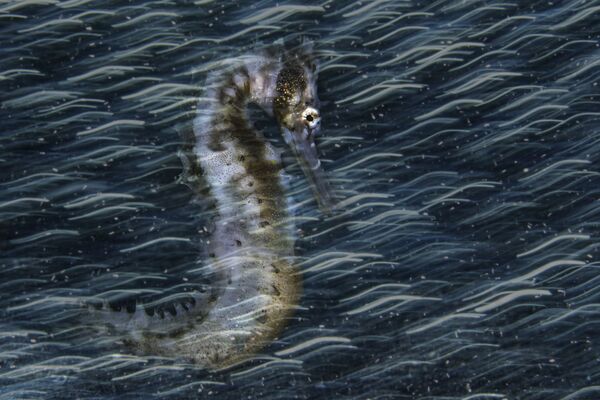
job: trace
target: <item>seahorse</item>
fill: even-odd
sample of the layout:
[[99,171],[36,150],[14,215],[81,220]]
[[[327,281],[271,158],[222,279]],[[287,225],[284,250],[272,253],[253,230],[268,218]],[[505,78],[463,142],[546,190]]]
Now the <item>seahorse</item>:
[[214,78],[198,105],[198,114],[193,123],[195,159],[215,203],[216,218],[208,247],[209,265],[219,284],[210,292],[197,295],[191,304],[176,306],[174,311],[150,318],[140,309],[130,316],[122,312],[120,324],[138,333],[133,340],[137,348],[148,353],[182,356],[210,369],[221,368],[246,359],[276,338],[297,305],[301,291],[301,276],[293,264],[294,228],[289,210],[280,151],[271,145],[260,132],[255,130],[248,119],[248,105],[253,102],[277,121],[285,143],[290,146],[310,184],[320,207],[327,212],[334,206],[334,196],[318,158],[315,140],[320,131],[321,119],[317,94],[317,67],[313,56],[308,51],[269,51],[240,59],[236,66]]

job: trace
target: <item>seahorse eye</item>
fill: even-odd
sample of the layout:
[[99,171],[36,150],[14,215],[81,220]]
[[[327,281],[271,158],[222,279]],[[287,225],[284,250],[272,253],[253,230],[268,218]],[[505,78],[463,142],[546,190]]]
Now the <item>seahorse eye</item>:
[[317,128],[320,124],[320,118],[319,111],[316,109],[312,107],[307,107],[302,113],[302,117],[305,123],[309,129],[313,129]]

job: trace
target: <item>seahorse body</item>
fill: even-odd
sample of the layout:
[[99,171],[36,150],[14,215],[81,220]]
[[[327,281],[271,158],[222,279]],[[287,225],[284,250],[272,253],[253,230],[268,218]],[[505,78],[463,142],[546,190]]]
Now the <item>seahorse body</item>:
[[275,97],[277,72],[281,67],[278,62],[264,58],[254,58],[228,74],[209,95],[210,104],[202,104],[210,111],[194,120],[194,129],[197,141],[195,153],[216,204],[218,216],[211,239],[209,255],[213,260],[213,265],[219,279],[224,285],[206,318],[176,344],[179,349],[188,353],[199,363],[214,366],[230,363],[251,354],[275,336],[298,301],[301,283],[297,272],[287,258],[293,255],[293,242],[291,221],[288,214],[279,153],[252,129],[246,118],[246,104],[253,101],[269,112],[271,103]]
[[176,315],[163,314],[162,319],[150,318],[139,309],[134,315],[122,316],[121,324],[136,332],[134,340],[136,346],[145,352],[168,355],[182,356],[210,369],[226,366],[248,357],[277,336],[299,300],[301,285],[300,275],[291,262],[294,241],[292,221],[288,212],[288,201],[285,194],[280,153],[252,128],[247,117],[247,104],[254,103],[278,120],[285,140],[292,148],[311,183],[320,205],[327,209],[332,203],[331,191],[321,171],[314,140],[320,126],[316,88],[316,69],[311,58],[307,54],[282,52],[277,56],[267,54],[244,58],[237,66],[216,78],[199,103],[197,117],[194,122],[195,157],[215,202],[217,215],[209,246],[209,262],[217,282],[213,292],[197,296],[193,306],[176,308]]

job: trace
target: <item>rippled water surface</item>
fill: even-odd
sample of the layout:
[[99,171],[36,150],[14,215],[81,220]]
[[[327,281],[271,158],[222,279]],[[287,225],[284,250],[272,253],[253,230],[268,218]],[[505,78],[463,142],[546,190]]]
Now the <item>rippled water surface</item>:
[[[580,400],[600,398],[599,336],[600,134],[600,1],[404,1],[398,0],[301,2],[247,1],[148,1],[24,0],[0,4],[0,399],[149,399],[153,398],[286,399],[547,399]],[[313,42],[320,61],[319,90],[324,131],[319,143],[324,165],[341,201],[340,211],[329,218],[321,214],[297,165],[288,162],[298,230],[297,261],[303,272],[304,292],[296,313],[279,339],[251,360],[222,371],[208,372],[181,359],[133,353],[116,334],[87,316],[81,305],[88,298],[104,298],[123,308],[132,302],[157,302],[204,283],[200,274],[210,203],[187,186],[180,156],[206,76],[231,61],[283,39],[287,44],[302,37]],[[277,130],[270,121],[263,122],[264,130]]]

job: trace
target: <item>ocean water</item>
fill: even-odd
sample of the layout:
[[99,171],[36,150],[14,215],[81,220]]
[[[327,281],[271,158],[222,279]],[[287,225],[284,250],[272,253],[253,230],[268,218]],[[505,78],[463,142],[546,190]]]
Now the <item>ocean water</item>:
[[[600,1],[408,1],[396,0],[297,2],[283,1],[148,1],[24,0],[0,2],[0,399],[472,399],[541,399],[588,400],[600,398],[600,274],[599,254],[600,220]],[[312,41],[320,63],[319,90],[323,128],[319,144],[324,166],[340,198],[340,212],[329,217],[321,214],[297,165],[287,162],[300,237],[296,251],[305,289],[296,314],[280,337],[251,360],[214,373],[179,359],[132,352],[113,331],[83,318],[82,300],[96,296],[112,299],[119,308],[131,301],[158,302],[186,288],[206,285],[199,271],[211,203],[191,189],[178,153],[184,148],[206,76],[232,60],[281,41],[287,42]],[[276,130],[272,121],[258,121],[267,130]]]

